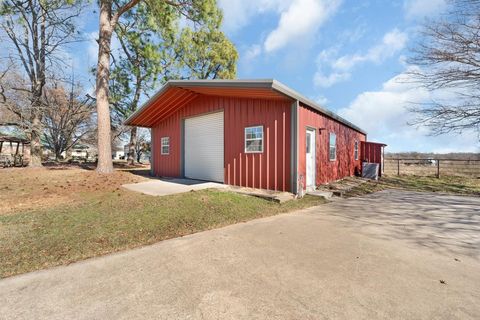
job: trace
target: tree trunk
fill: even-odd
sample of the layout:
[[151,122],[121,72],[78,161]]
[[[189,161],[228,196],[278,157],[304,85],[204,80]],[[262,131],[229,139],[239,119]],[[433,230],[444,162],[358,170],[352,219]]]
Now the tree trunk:
[[109,173],[113,172],[113,165],[112,160],[110,112],[109,107],[109,79],[110,57],[110,50],[113,27],[110,22],[111,16],[111,9],[112,5],[111,1],[104,0],[100,2],[99,43],[98,61],[96,79],[96,96],[97,112],[98,134],[98,157],[97,172],[102,173]]
[[35,97],[33,102],[34,106],[33,106],[31,123],[30,134],[30,156],[29,167],[42,167],[42,146],[41,142],[42,126],[41,120],[40,111],[41,106],[39,106],[40,102],[40,97]]
[[31,102],[32,106],[31,116],[30,141],[31,152],[29,164],[30,167],[42,167],[42,148],[41,137],[43,129],[42,123],[43,109],[42,101],[43,93],[43,88],[46,82],[45,71],[45,51],[46,41],[45,34],[46,22],[45,13],[42,8],[42,16],[40,24],[40,48],[39,46],[38,31],[36,22],[36,18],[32,17],[33,19],[32,24],[34,28],[32,31],[33,35],[33,49],[36,62],[37,78],[32,84],[32,98]]
[[65,158],[64,160],[68,162],[69,161],[72,159],[72,147],[68,148],[65,152]]
[[131,165],[133,165],[135,161],[135,151],[137,140],[137,127],[132,127],[130,133],[130,140],[129,144],[128,153],[127,163]]
[[140,163],[141,163],[141,158],[142,152],[137,152],[137,162]]

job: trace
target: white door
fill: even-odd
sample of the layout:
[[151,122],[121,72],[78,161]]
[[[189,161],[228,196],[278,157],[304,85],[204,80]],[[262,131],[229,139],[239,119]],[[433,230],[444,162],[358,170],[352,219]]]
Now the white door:
[[185,143],[184,147],[185,177],[195,179],[220,182],[224,183],[224,117],[223,112],[209,114],[185,119],[184,134],[184,139]]
[[316,155],[315,148],[315,130],[311,129],[307,129],[306,132],[306,185],[307,189],[315,189],[315,153]]

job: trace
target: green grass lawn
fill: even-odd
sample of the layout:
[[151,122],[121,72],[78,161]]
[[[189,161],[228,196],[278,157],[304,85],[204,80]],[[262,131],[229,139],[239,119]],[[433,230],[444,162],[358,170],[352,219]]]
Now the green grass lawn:
[[[321,198],[307,196],[302,199],[279,204],[259,198],[213,189],[162,197],[153,197],[125,190],[120,185],[145,180],[138,172],[117,170],[113,175],[98,175],[94,171],[81,169],[24,169],[0,170],[0,225],[0,278],[59,265],[156,242],[162,240],[262,217],[322,204],[326,201]],[[389,188],[401,188],[409,190],[443,192],[472,195],[480,195],[480,179],[451,177],[442,178],[406,176],[383,177],[379,182],[367,182],[349,192],[348,196],[356,196]]]
[[0,215],[0,276],[5,277],[36,270],[69,263],[83,259],[156,242],[162,240],[249,220],[321,204],[326,202],[320,198],[308,196],[300,200],[279,204],[262,199],[213,189],[163,197],[152,197],[120,189],[112,192],[83,193],[79,195],[82,200],[69,204],[63,204],[37,210],[31,209],[10,214]]

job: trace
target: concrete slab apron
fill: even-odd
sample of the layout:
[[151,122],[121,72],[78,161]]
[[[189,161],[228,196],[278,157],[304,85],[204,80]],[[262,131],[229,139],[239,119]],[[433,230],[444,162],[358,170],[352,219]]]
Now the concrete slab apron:
[[195,180],[183,179],[176,179],[166,180],[154,179],[149,181],[131,184],[126,184],[122,186],[129,190],[149,195],[156,196],[162,196],[181,193],[188,192],[192,190],[199,190],[211,188],[227,188],[228,186],[224,184],[219,183],[199,181]]
[[[369,198],[351,199],[293,213],[266,218],[162,242],[158,244],[53,269],[23,275],[0,281],[0,318],[11,319],[267,319],[475,319],[480,313],[480,265],[477,248],[464,245],[465,238],[458,238],[452,233],[433,235],[428,246],[426,237],[445,217],[433,213],[434,206],[425,206],[428,198],[454,207],[447,218],[453,223],[455,215],[460,222],[469,220],[470,229],[463,233],[470,244],[478,242],[478,215],[472,214],[476,201],[411,194],[387,192],[373,195]],[[413,228],[429,227],[419,234],[420,242],[414,240],[417,234],[413,229],[396,236],[403,226],[391,226],[404,215]],[[381,208],[373,218],[364,214],[367,199],[388,203],[388,210]],[[447,245],[435,246],[436,237],[448,238]],[[410,207],[406,200],[420,200]],[[375,212],[375,206],[368,206],[368,213]],[[431,221],[425,214],[435,215]]]

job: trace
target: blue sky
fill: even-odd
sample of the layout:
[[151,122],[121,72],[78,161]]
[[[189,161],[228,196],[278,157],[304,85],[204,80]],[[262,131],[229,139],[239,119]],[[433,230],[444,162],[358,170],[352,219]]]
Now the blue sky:
[[[430,93],[406,83],[409,77],[403,72],[416,66],[408,66],[405,61],[409,54],[408,48],[413,46],[419,27],[424,20],[441,14],[446,8],[445,0],[371,0],[365,1],[343,0],[217,0],[224,13],[223,29],[239,50],[238,77],[246,79],[261,78],[274,78],[354,122],[369,132],[369,140],[387,142],[389,151],[479,152],[478,136],[474,133],[465,133],[461,136],[456,135],[431,137],[425,129],[407,126],[411,116],[405,108],[412,103],[428,101]],[[85,14],[83,31],[90,40],[77,45],[69,52],[78,74],[88,87],[93,88],[93,79],[87,74],[88,67],[96,63],[96,31],[98,27],[96,14],[89,12]]]

